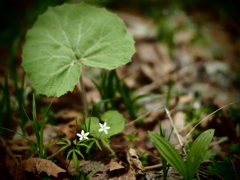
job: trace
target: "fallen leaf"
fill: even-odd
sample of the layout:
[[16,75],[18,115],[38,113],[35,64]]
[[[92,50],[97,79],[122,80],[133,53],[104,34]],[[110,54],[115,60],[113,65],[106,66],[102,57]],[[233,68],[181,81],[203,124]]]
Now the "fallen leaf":
[[114,158],[112,159],[111,160],[109,164],[109,169],[110,173],[111,171],[125,169],[125,167],[121,164],[123,163],[116,158]]
[[22,164],[21,164],[24,170],[30,172],[34,173],[35,174],[40,174],[42,172],[46,172],[48,176],[52,176],[57,177],[59,173],[63,172],[64,173],[67,171],[63,169],[58,166],[51,161],[49,160],[38,158],[28,158],[30,159],[23,160]]
[[62,110],[57,113],[56,112],[55,118],[58,119],[67,120],[71,120],[76,118],[81,119],[83,117],[82,114],[75,110],[68,109],[64,109]]
[[130,148],[127,155],[127,159],[130,165],[131,168],[131,166],[133,167],[137,170],[145,171],[144,170],[144,168],[140,160],[139,159],[139,158],[135,150],[135,149]]
[[64,138],[71,140],[75,139],[76,138],[77,130],[76,126],[76,122],[77,121],[73,120],[72,121],[63,126],[62,130],[61,130],[64,134],[65,132],[66,137]]

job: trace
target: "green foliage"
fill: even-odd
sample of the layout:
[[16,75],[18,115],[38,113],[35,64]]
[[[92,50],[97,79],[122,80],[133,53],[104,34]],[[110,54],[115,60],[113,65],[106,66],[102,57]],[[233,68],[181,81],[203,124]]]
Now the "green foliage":
[[161,136],[155,133],[151,132],[149,132],[149,134],[154,144],[161,155],[161,156],[165,158],[173,168],[177,171],[185,178],[187,178],[188,177],[186,165],[184,163],[180,155],[176,149],[166,140]]
[[188,174],[188,178],[189,180],[193,179],[193,178],[199,167],[201,163],[204,159],[204,157],[212,140],[214,134],[214,130],[213,129],[209,129],[202,133],[193,143],[189,153],[188,153],[186,161],[186,165]]
[[237,122],[240,118],[240,109],[238,108],[230,107],[228,110],[228,115],[231,120],[235,123],[237,123]]
[[55,118],[55,114],[52,109],[48,109],[48,108],[49,107],[46,106],[42,107],[40,111],[42,115],[43,114],[46,112],[46,118],[48,123],[52,125],[56,125],[56,123],[57,123]]
[[[239,179],[239,177],[238,172],[234,163],[235,157],[230,155],[228,155],[221,159],[223,160],[213,160],[212,162],[207,168],[212,175],[214,175],[216,174],[221,177],[225,180],[228,180]],[[229,146],[229,151],[232,153],[238,153],[239,151],[239,144],[237,143],[232,143],[230,147]]]
[[194,106],[189,106],[185,109],[186,117],[186,122],[193,124],[196,124],[202,120],[202,117],[204,114],[208,114],[214,110],[208,105],[203,105],[198,108],[192,107]]
[[171,79],[169,79],[168,82],[168,88],[166,98],[166,107],[170,106],[169,105],[170,100],[171,98],[172,90],[174,83],[175,82]]
[[[166,180],[167,178],[167,176],[169,168],[169,164],[167,164],[167,160],[162,156],[161,157],[162,161],[163,173],[163,179]],[[160,123],[159,124],[160,136],[164,138],[166,138],[165,132],[162,127]],[[169,142],[172,132],[173,132],[173,127],[171,132],[171,133],[170,133],[168,138],[167,139]]]
[[225,158],[225,160],[223,161],[213,161],[212,164],[207,167],[207,168],[212,175],[218,174],[222,175],[224,180],[234,180],[234,172],[233,167],[230,165],[229,160],[230,162],[229,158]]
[[96,102],[93,106],[92,114],[95,115],[99,114],[100,112],[100,111],[102,104],[104,108],[103,111],[116,109],[116,105],[115,105],[117,89],[116,88],[116,79],[115,81],[117,75],[115,71],[116,70],[106,71],[105,70],[101,72],[99,82],[98,84],[96,81],[92,81],[97,89],[101,96],[101,100],[97,103]]
[[144,166],[148,164],[148,157],[149,155],[145,152],[141,152],[139,153],[138,154],[139,158],[143,166]]
[[207,151],[204,157],[204,160],[210,160],[214,159],[217,154],[217,152],[211,149],[207,150]]
[[189,153],[187,156],[186,162],[185,164],[183,160],[178,152],[166,139],[159,135],[155,133],[151,132],[149,132],[149,134],[154,144],[161,155],[161,156],[165,158],[170,165],[177,171],[187,180],[192,180],[200,165],[204,158],[206,152],[208,148],[213,137],[214,131],[213,129],[209,129],[201,134],[193,143]]
[[[75,5],[71,4],[66,4],[56,7],[50,7],[45,13],[40,16],[32,28],[28,32],[26,38],[26,42],[23,48],[23,62],[22,64],[38,93],[58,97],[64,94],[68,91],[72,91],[79,79],[82,69],[82,65],[103,68],[110,70],[116,68],[129,62],[132,55],[135,52],[134,47],[134,42],[131,35],[126,33],[125,26],[123,22],[115,15],[101,8],[96,8],[83,3]],[[37,67],[38,71],[34,71]]]
[[238,153],[239,151],[239,144],[237,143],[232,143],[230,147],[229,146],[229,151],[232,153]]
[[124,139],[130,142],[130,146],[129,144],[128,148],[134,148],[133,143],[135,141],[139,141],[139,138],[136,138],[136,132],[131,132],[133,133],[128,134],[130,135],[124,136]]
[[[42,118],[39,122],[37,118],[36,106],[35,97],[33,93],[32,108],[32,113],[33,119],[31,120],[28,116],[26,112],[26,115],[34,131],[36,137],[37,143],[37,153],[39,154],[40,158],[46,158],[46,149],[50,146],[51,142],[50,140],[47,144],[47,145],[44,146],[43,143],[43,137],[44,123],[47,111],[48,111],[51,105],[51,103],[48,107],[44,113]],[[33,145],[32,147],[34,147]]]
[[[134,95],[130,89],[126,84],[124,81],[124,79],[120,79],[117,74],[115,70],[113,70],[108,72],[106,71],[102,71],[100,78],[100,82],[93,81],[101,96],[101,100],[93,105],[93,115],[95,115],[101,113],[101,110],[104,111],[108,110],[117,109],[117,107],[120,103],[123,104],[126,110],[132,119],[136,119],[137,117],[137,113],[141,106],[137,101],[144,98],[149,97],[160,97],[160,95],[151,93],[139,95]],[[103,106],[103,109],[100,108]]]
[[[116,111],[112,110],[113,111],[108,111],[104,113],[101,117],[101,121],[105,122],[108,127],[105,133],[105,131],[100,131],[101,128],[99,119],[96,117],[90,117],[85,119],[84,124],[81,125],[82,129],[81,134],[77,134],[80,138],[79,142],[75,139],[73,142],[73,147],[70,140],[63,138],[64,141],[62,141],[55,144],[57,144],[63,146],[53,155],[57,154],[67,148],[71,147],[67,154],[67,159],[71,154],[75,157],[74,153],[76,153],[82,157],[83,159],[84,157],[83,153],[81,152],[84,150],[79,148],[85,146],[85,153],[89,153],[91,147],[95,144],[101,151],[102,149],[100,142],[107,148],[110,149],[110,145],[109,147],[110,142],[108,139],[109,137],[118,133],[121,132],[124,127],[125,121],[125,120],[121,114]],[[91,138],[86,137],[89,135]]]
[[128,134],[130,135],[124,136],[124,140],[125,139],[130,142],[139,141],[139,138],[136,138],[136,132],[131,132],[133,133]]
[[123,116],[118,112],[114,110],[111,110],[106,112],[101,116],[101,121],[108,123],[106,124],[111,128],[108,130],[108,134],[107,134],[103,132],[99,132],[100,125],[99,127],[100,120],[96,117],[90,117],[86,119],[85,120],[85,125],[84,130],[91,133],[89,134],[97,138],[105,139],[120,132],[121,132],[124,127],[125,123],[125,120]]

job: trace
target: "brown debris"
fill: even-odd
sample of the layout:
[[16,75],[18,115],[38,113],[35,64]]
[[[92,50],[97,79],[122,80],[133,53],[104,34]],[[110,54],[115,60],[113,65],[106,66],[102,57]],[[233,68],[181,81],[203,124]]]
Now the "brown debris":
[[21,164],[22,167],[24,171],[26,171],[31,172],[35,174],[39,174],[43,172],[47,173],[48,176],[51,176],[58,177],[58,174],[61,173],[65,173],[66,171],[58,166],[54,163],[52,161],[40,158],[28,158],[30,159],[23,160]]

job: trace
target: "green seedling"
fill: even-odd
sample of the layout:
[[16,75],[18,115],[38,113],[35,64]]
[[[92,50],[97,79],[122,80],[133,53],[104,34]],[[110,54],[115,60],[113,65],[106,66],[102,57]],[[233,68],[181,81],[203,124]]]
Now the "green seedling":
[[[161,157],[162,162],[163,174],[163,179],[166,180],[167,178],[167,176],[169,168],[169,164],[167,164],[167,160],[163,157]],[[164,138],[166,138],[165,132],[162,127],[160,123],[159,124],[160,136]],[[172,133],[170,133],[168,138],[166,139],[169,141],[173,131],[173,127],[171,132]]]
[[[220,161],[213,160],[212,162],[207,168],[212,175],[217,175],[223,179],[231,180],[235,179],[239,179],[238,170],[237,172],[236,166],[234,163],[235,157],[231,155],[227,155]],[[237,143],[232,143],[230,147],[229,146],[229,151],[232,153],[238,153],[239,151],[239,144]]]
[[169,103],[171,98],[172,93],[172,89],[174,85],[174,81],[171,79],[169,79],[167,85],[168,83],[168,86],[166,98],[166,107],[169,107]]
[[124,78],[122,79],[119,78],[115,70],[113,70],[109,72],[103,71],[101,74],[100,82],[98,83],[94,81],[93,82],[98,90],[101,96],[101,101],[98,102],[94,104],[93,109],[93,114],[97,114],[101,113],[100,110],[102,104],[104,106],[104,110],[110,110],[117,109],[117,105],[122,104],[123,104],[126,110],[132,119],[137,119],[137,113],[141,107],[140,103],[138,103],[138,100],[145,98],[154,97],[161,97],[160,95],[156,94],[150,93],[139,95],[134,95],[131,91],[130,89],[124,81]]
[[133,132],[128,135],[123,137],[128,141],[131,142],[131,143],[135,141],[139,141],[139,138],[136,138],[136,132]]
[[200,122],[204,114],[208,114],[214,110],[208,105],[200,106],[199,108],[195,108],[195,107],[191,105],[192,106],[188,106],[185,111],[186,113],[186,122],[189,123],[194,124],[194,125]]
[[81,179],[81,175],[82,176],[79,170],[78,156],[82,156],[80,157],[84,158],[84,156],[81,150],[81,147],[85,147],[87,149],[86,152],[90,149],[93,144],[92,142],[96,142],[100,148],[101,148],[96,139],[92,138],[89,139],[87,136],[90,134],[88,133],[84,133],[84,131],[83,130],[81,134],[78,134],[80,137],[79,141],[75,139],[73,142],[73,145],[71,141],[65,138],[63,138],[64,141],[57,142],[56,144],[61,145],[63,146],[55,153],[48,157],[49,160],[51,158],[60,152],[67,148],[71,148],[67,151],[66,159],[69,159],[70,156],[72,156],[72,158],[75,168],[76,175],[76,179]]
[[36,138],[37,142],[35,146],[31,146],[32,148],[36,147],[36,151],[37,151],[40,158],[46,158],[46,149],[50,146],[51,142],[50,140],[44,147],[43,142],[43,133],[45,121],[46,114],[49,109],[51,105],[51,103],[48,107],[43,115],[42,119],[39,122],[37,118],[36,107],[35,97],[33,93],[32,108],[32,113],[33,119],[31,120],[28,116],[26,112],[25,111],[28,120],[30,123],[34,131]]
[[[109,138],[114,135],[117,134],[122,131],[125,125],[125,120],[121,114],[116,111],[112,110],[113,111],[108,111],[104,113],[101,117],[101,123],[100,120],[96,117],[90,117],[86,119],[85,120],[82,128],[81,133],[77,133],[78,138],[79,136],[79,141],[73,140],[75,141],[73,143],[77,146],[83,146],[87,147],[86,149],[86,153],[88,153],[93,144],[96,144],[99,149],[102,150],[101,145],[100,146],[101,142],[105,147],[109,148]],[[71,146],[71,141],[64,138],[63,139],[67,142],[59,142],[56,144],[63,145],[56,153],[51,156],[53,156],[65,149]],[[78,153],[80,155],[84,158],[82,154]],[[89,139],[88,136],[92,136]]]
[[148,164],[148,157],[149,155],[145,152],[141,152],[139,153],[138,154],[139,158],[143,166],[144,166]]
[[136,132],[131,132],[133,133],[128,134],[130,135],[124,136],[124,139],[130,142],[130,146],[129,144],[128,148],[135,148],[133,147],[133,143],[134,141],[138,141],[141,139],[137,138],[136,137]]
[[[116,111],[106,111],[101,117],[101,121],[104,123],[100,123],[99,119],[96,117],[90,117],[85,120],[82,128],[81,133],[76,133],[80,140],[74,140],[73,142],[74,146],[72,146],[72,144],[70,140],[63,138],[64,141],[59,142],[55,144],[62,145],[62,146],[58,151],[48,158],[48,159],[54,156],[65,149],[70,147],[71,148],[67,153],[67,158],[66,156],[67,160],[71,154],[72,158],[75,167],[76,173],[76,178],[79,179],[81,175],[79,171],[78,156],[80,156],[84,158],[81,147],[85,147],[86,148],[85,153],[89,153],[91,147],[95,144],[96,144],[99,149],[102,150],[102,148],[100,144],[101,143],[111,151],[109,143],[110,142],[108,138],[112,137],[111,136],[121,132],[124,127],[125,123],[125,121],[122,115]],[[91,138],[87,137],[91,135]],[[88,122],[91,121],[91,123]]]
[[161,156],[165,158],[168,163],[178,172],[183,176],[185,180],[192,180],[205,156],[207,150],[209,146],[214,134],[214,130],[213,129],[209,129],[204,132],[196,139],[192,145],[192,146],[188,155],[187,154],[186,162],[184,162],[178,151],[175,149],[173,145],[169,143],[166,139],[159,135],[153,132],[149,132],[149,134],[154,144],[161,155]]
[[104,107],[104,110],[111,110],[116,109],[115,100],[116,102],[116,93],[115,78],[116,78],[115,75],[116,74],[113,69],[112,71],[106,72],[108,71],[102,71],[100,75],[100,80],[98,84],[96,81],[92,81],[97,89],[101,96],[101,101],[97,103],[94,104],[93,109],[93,114],[99,114],[100,112],[101,105],[105,106]]
[[[104,104],[104,109],[107,110],[112,109],[116,109],[117,103],[119,104],[119,102],[123,104],[124,104],[125,107],[129,114],[132,119],[136,119],[137,116],[136,113],[140,106],[134,99],[133,95],[129,88],[127,86],[123,79],[120,79],[117,74],[115,70],[113,70],[109,72],[109,73],[105,71],[102,72],[100,82],[98,83],[97,84],[94,80],[93,82],[98,90],[101,96],[102,101],[96,104],[95,103],[94,110],[99,109],[98,105]],[[118,95],[120,95],[120,99]]]

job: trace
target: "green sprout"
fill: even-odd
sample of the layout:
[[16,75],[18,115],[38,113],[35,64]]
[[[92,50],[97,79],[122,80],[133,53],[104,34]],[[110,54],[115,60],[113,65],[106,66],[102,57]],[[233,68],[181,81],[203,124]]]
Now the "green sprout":
[[166,139],[159,135],[153,132],[149,132],[149,134],[154,144],[161,155],[161,156],[165,158],[169,164],[187,180],[192,180],[205,156],[206,153],[214,134],[214,129],[209,129],[202,133],[194,142],[191,147],[189,154],[187,155],[186,162],[184,162],[178,151],[175,149],[173,145],[169,143]]

